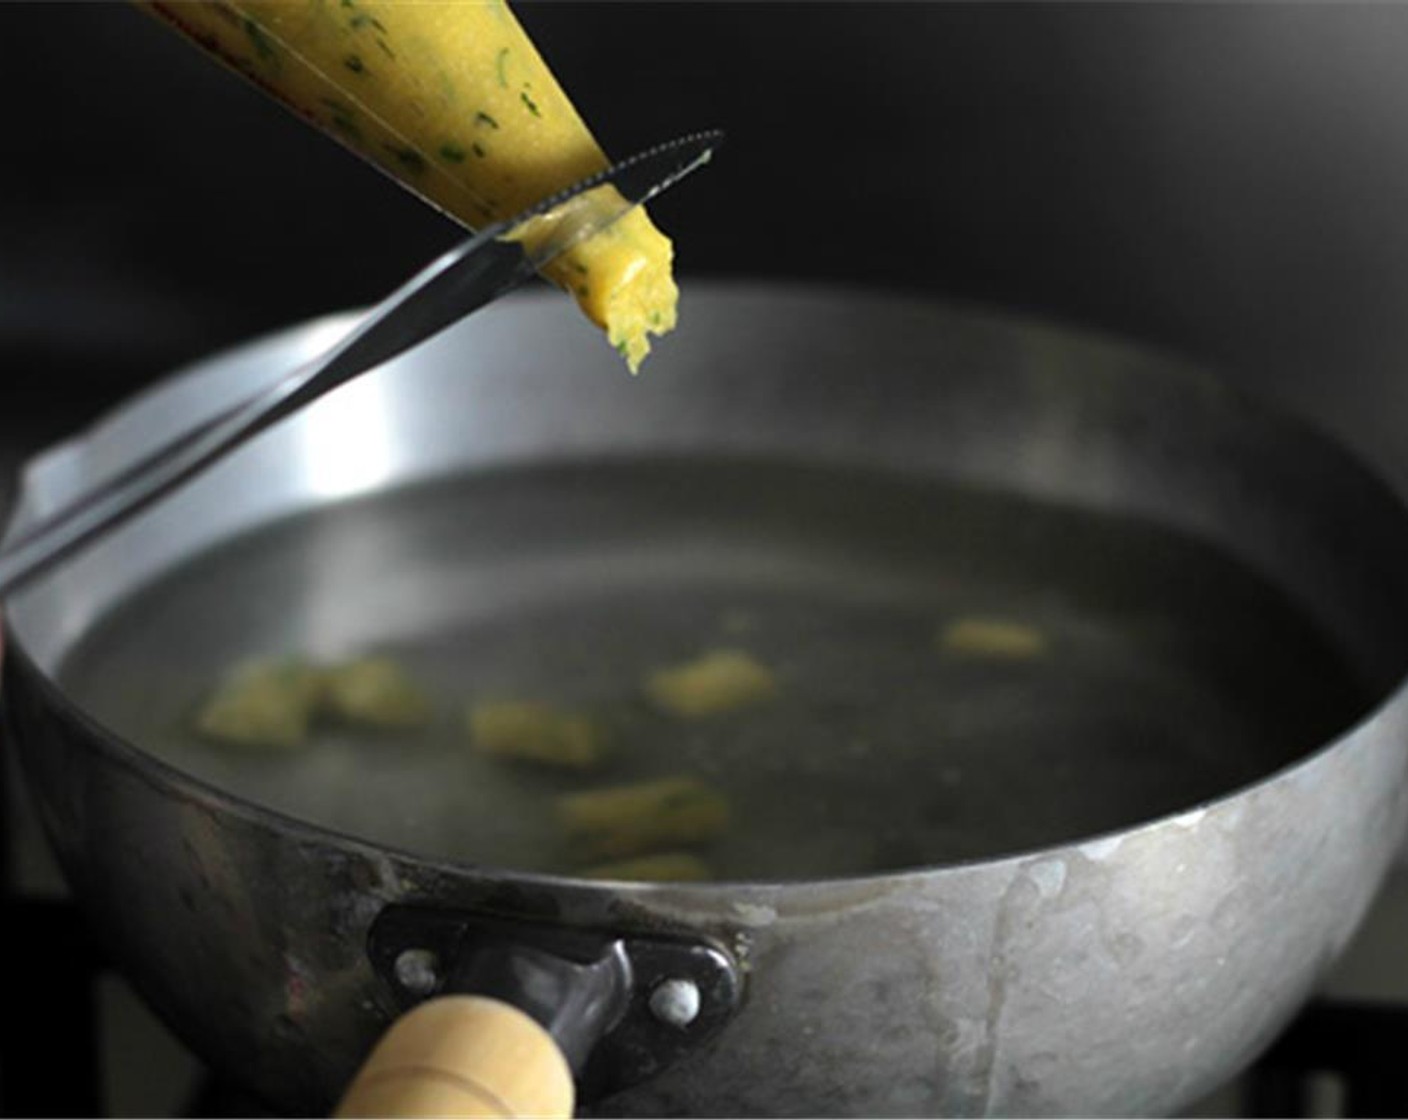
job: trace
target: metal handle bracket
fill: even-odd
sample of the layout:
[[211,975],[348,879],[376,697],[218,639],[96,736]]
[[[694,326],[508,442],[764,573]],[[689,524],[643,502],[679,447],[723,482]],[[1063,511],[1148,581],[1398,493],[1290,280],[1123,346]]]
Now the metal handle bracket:
[[698,939],[626,936],[616,931],[561,926],[425,907],[394,905],[384,909],[370,928],[368,958],[403,1010],[434,996],[457,993],[486,995],[508,1002],[529,1014],[552,1034],[576,1072],[582,1097],[600,1097],[648,1079],[717,1034],[738,1009],[743,991],[741,972],[734,958],[721,947]]

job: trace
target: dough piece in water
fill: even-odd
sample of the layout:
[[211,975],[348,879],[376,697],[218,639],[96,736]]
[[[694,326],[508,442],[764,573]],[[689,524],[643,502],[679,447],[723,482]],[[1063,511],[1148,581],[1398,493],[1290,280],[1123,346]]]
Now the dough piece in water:
[[718,790],[695,777],[680,776],[560,796],[557,803],[558,818],[572,842],[579,845],[585,858],[598,860],[623,858],[677,847],[697,845],[716,838],[727,829],[730,814],[727,801]]
[[690,662],[658,670],[649,675],[645,683],[646,694],[655,706],[668,714],[691,719],[726,713],[768,701],[777,694],[777,681],[772,671],[745,650],[719,649],[704,654]]
[[469,734],[476,749],[490,755],[583,771],[598,766],[603,760],[602,738],[599,730],[588,717],[543,703],[523,700],[493,700],[475,703],[468,709],[466,722]]
[[1000,619],[972,617],[956,620],[945,627],[939,637],[939,646],[946,652],[967,657],[997,660],[1029,660],[1043,655],[1047,648],[1046,636],[1039,630],[1028,625]]
[[337,665],[326,671],[326,684],[321,707],[323,712],[351,726],[390,731],[416,729],[429,721],[433,708],[426,694],[401,665],[389,657],[366,657]]
[[197,714],[195,725],[199,734],[213,742],[240,747],[284,749],[297,748],[306,742],[312,717],[321,699],[326,683],[324,674],[313,666],[294,660],[250,662],[231,671]]

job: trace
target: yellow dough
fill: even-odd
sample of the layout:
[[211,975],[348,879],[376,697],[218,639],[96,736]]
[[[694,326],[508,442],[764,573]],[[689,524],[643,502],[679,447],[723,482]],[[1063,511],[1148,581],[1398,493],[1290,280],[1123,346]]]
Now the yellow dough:
[[732,711],[771,699],[778,691],[775,676],[768,668],[745,651],[722,649],[709,652],[688,663],[659,670],[651,674],[645,683],[645,691],[654,705],[666,713],[686,718],[698,718]]
[[1001,620],[975,617],[957,620],[944,628],[939,639],[940,647],[947,652],[968,657],[998,660],[1026,660],[1038,657],[1045,653],[1047,645],[1046,638],[1039,630],[1023,624]]
[[[545,197],[608,166],[608,160],[508,6],[498,0],[141,0],[140,4],[306,119],[472,229],[510,218]],[[638,208],[608,229],[559,257],[544,274],[575,297],[584,314],[602,328],[635,372],[650,349],[649,338],[674,328],[678,292],[672,276],[673,245]],[[582,195],[578,212],[589,213],[616,195]]]
[[316,668],[296,661],[260,661],[244,665],[228,674],[197,714],[195,724],[198,734],[220,744],[244,747],[286,749],[299,747],[306,741],[311,720],[322,696],[324,677]]
[[423,726],[431,716],[431,705],[426,695],[399,664],[387,657],[368,657],[341,664],[325,671],[325,686],[322,698],[321,710],[347,724],[381,730],[407,730]]
[[602,747],[598,730],[588,717],[558,709],[543,703],[515,700],[481,701],[471,706],[467,714],[467,727],[475,748],[487,754],[578,770],[596,767],[602,760]]
[[598,789],[559,797],[557,805],[559,820],[574,843],[579,843],[588,859],[616,859],[706,842],[720,835],[729,825],[728,803],[719,791],[694,777],[675,777],[629,785]]

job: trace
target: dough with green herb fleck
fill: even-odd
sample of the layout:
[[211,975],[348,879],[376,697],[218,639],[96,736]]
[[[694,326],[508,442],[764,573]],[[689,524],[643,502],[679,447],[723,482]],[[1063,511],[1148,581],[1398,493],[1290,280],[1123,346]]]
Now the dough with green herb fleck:
[[720,791],[695,777],[681,776],[592,790],[562,796],[557,799],[557,816],[566,834],[588,860],[617,859],[705,843],[721,835],[728,826],[730,814],[727,801]]
[[645,683],[645,692],[655,706],[666,713],[685,718],[700,718],[733,711],[768,701],[777,694],[777,681],[772,671],[749,653],[732,649],[721,649],[706,653],[690,662],[658,670],[650,674]]
[[[431,203],[473,229],[502,220],[608,165],[608,160],[504,0],[433,2],[384,0],[141,0],[142,5],[265,91]],[[545,275],[575,297],[586,316],[605,330],[634,372],[649,351],[649,338],[674,328],[678,293],[672,274],[672,244],[638,208],[606,230],[556,259]],[[607,187],[601,195],[579,198],[578,207],[591,212],[615,192]]]
[[337,665],[325,671],[325,686],[321,698],[320,711],[346,724],[376,730],[394,731],[415,729],[427,723],[432,713],[432,706],[427,695],[400,664],[388,657],[367,657]]
[[474,703],[467,712],[466,723],[474,747],[485,754],[569,769],[584,770],[599,766],[603,759],[602,738],[599,728],[588,717],[543,703],[520,700],[491,700]]
[[954,621],[942,630],[939,640],[940,647],[947,653],[978,659],[1019,661],[1037,658],[1047,651],[1047,639],[1041,631],[1028,625],[1000,619],[971,617]]
[[201,736],[217,743],[238,747],[284,749],[297,748],[306,742],[311,721],[321,701],[326,684],[325,675],[315,667],[299,661],[281,660],[248,663],[230,672],[197,713],[194,727]]

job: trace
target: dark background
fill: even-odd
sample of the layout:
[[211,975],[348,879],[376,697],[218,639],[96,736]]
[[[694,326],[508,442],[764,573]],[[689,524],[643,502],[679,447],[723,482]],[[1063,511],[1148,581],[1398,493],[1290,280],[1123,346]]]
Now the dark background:
[[[849,3],[527,3],[517,12],[608,150],[617,155],[701,125],[726,127],[730,144],[714,167],[658,204],[656,218],[675,238],[682,275],[771,276],[879,285],[1013,306],[1146,339],[1285,386],[1313,385],[1348,400],[1374,395],[1381,439],[1396,438],[1408,414],[1408,6],[1005,5]],[[0,3],[0,39],[10,46],[0,77],[5,115],[0,202],[0,407],[31,439],[45,437],[179,363],[256,332],[376,298],[457,237],[451,224],[124,3]]]

